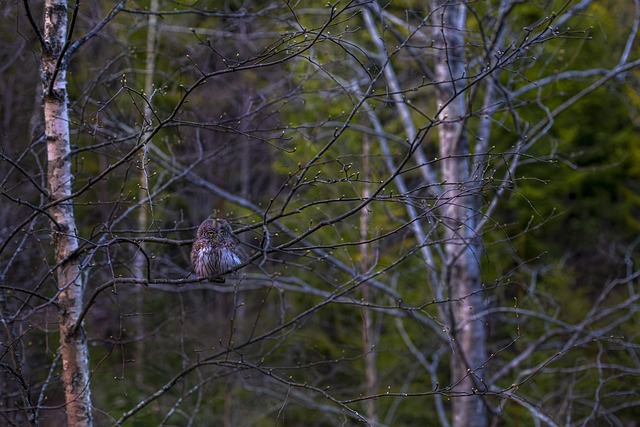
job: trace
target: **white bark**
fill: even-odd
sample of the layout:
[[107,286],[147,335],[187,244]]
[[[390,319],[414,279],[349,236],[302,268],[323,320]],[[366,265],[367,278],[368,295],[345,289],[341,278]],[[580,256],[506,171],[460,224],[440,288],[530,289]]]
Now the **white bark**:
[[81,274],[79,260],[75,254],[78,248],[77,232],[72,203],[68,199],[72,191],[72,182],[66,82],[66,60],[59,60],[63,53],[67,28],[67,5],[65,0],[46,0],[45,5],[45,28],[41,67],[45,127],[48,160],[47,165],[47,174],[50,200],[54,203],[48,211],[55,222],[52,225],[52,235],[56,264],[55,274],[58,288],[59,320],[61,347],[60,351],[62,362],[68,425],[77,427],[92,426],[91,399],[89,385],[89,360],[86,336],[82,327],[75,327],[83,306],[84,283]]
[[442,175],[444,182],[442,198],[449,201],[442,211],[446,231],[444,284],[446,293],[452,299],[444,320],[449,327],[451,336],[454,341],[451,368],[453,391],[464,396],[453,399],[453,426],[458,427],[481,427],[487,425],[487,412],[483,400],[474,393],[484,390],[481,380],[483,373],[482,366],[486,359],[486,334],[483,320],[476,317],[476,313],[482,311],[483,299],[480,271],[481,248],[479,238],[475,233],[480,200],[470,170],[470,145],[464,127],[464,121],[467,113],[464,96],[460,91],[465,84],[464,34],[466,15],[466,5],[461,1],[431,0],[436,45],[436,78],[438,82],[439,134]]

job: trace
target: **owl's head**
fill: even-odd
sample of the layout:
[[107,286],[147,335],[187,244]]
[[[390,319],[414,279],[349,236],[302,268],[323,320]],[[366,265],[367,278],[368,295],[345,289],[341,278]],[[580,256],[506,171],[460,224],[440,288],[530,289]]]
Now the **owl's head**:
[[232,228],[226,220],[220,219],[216,219],[208,218],[201,224],[196,235],[200,238],[213,237],[215,238],[219,236],[227,236],[232,234]]

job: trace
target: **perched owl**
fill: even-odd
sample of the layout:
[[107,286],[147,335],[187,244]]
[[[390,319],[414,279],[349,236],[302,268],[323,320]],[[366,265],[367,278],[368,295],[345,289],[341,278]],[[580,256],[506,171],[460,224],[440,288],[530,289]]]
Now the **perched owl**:
[[192,247],[191,256],[192,265],[196,274],[202,278],[207,278],[215,282],[222,283],[226,282],[224,276],[231,270],[243,262],[243,257],[239,245],[239,240],[233,233],[231,228],[227,221],[220,219],[214,219],[208,218],[198,228],[197,235]]

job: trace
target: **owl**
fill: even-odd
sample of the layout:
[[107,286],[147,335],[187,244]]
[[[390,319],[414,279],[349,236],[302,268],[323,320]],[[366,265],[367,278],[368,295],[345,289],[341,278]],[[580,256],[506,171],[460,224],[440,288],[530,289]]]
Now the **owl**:
[[243,256],[239,246],[239,240],[233,233],[231,227],[227,221],[220,219],[214,219],[208,218],[198,228],[197,235],[192,247],[191,255],[191,259],[194,271],[199,277],[209,279],[214,282],[221,283],[226,282],[224,277],[231,270],[243,263]]

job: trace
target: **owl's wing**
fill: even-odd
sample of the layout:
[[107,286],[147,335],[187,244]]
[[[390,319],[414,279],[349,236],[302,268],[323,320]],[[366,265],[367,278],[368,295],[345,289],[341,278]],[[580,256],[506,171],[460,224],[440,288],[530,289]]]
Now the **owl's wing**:
[[250,257],[246,250],[243,248],[244,244],[235,236],[234,235],[235,243],[235,244],[233,248],[233,251],[238,257],[241,261],[243,263],[249,259]]

